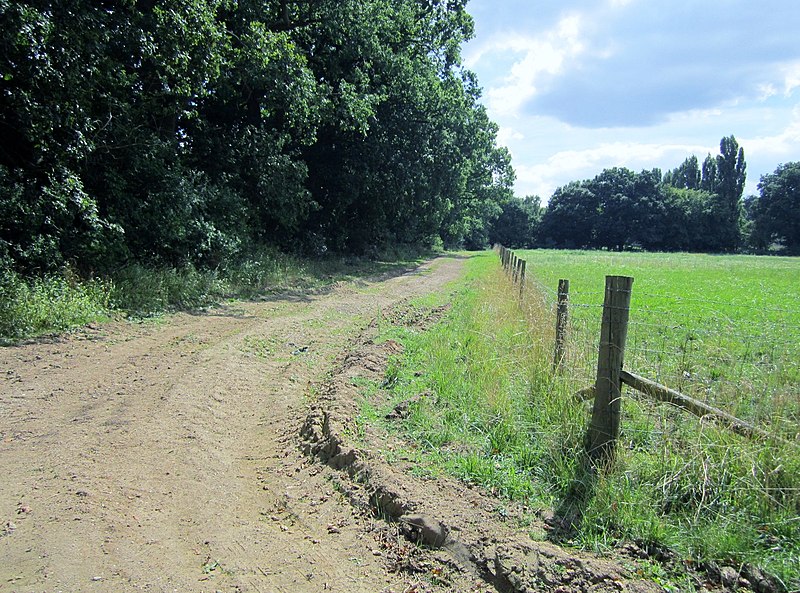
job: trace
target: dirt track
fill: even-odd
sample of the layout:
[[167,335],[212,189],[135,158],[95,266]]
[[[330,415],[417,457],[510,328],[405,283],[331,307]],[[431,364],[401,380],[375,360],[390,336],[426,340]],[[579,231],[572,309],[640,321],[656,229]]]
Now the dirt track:
[[198,315],[176,314],[160,325],[110,324],[68,338],[0,350],[2,385],[0,397],[0,591],[262,591],[381,590],[388,585],[381,557],[371,553],[376,543],[364,535],[371,518],[359,516],[298,449],[296,435],[304,419],[311,383],[321,378],[344,347],[383,308],[436,289],[459,275],[462,262],[448,257],[388,281],[334,287],[328,294],[276,297],[261,302],[241,303]]
[[[401,310],[408,299],[440,289],[462,272],[463,260],[448,256],[391,279],[336,286],[322,295],[283,296],[223,307],[200,315],[174,315],[156,325],[108,324],[65,338],[0,349],[0,559],[0,592],[146,591],[171,592],[389,591],[410,593],[437,590],[482,591],[660,591],[618,563],[568,553],[549,543],[533,540],[505,515],[497,515],[498,500],[449,479],[429,481],[411,477],[402,461],[388,464],[380,453],[389,436],[368,431],[356,447],[348,441],[357,395],[353,377],[381,378],[387,357],[400,347],[393,343],[373,344],[374,320],[380,312]],[[424,325],[438,314],[432,311],[411,321]]]

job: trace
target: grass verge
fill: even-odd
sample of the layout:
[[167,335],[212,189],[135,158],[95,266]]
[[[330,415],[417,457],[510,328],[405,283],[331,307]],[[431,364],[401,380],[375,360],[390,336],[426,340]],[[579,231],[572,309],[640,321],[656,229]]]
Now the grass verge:
[[[545,299],[527,298],[522,306],[500,271],[495,254],[483,254],[469,260],[467,277],[445,319],[427,331],[384,323],[381,337],[399,341],[406,347],[402,356],[391,362],[382,389],[368,389],[362,409],[362,421],[374,422],[402,435],[411,445],[403,455],[416,460],[420,475],[434,476],[444,471],[530,507],[546,510],[570,525],[566,532],[571,544],[600,551],[631,540],[668,546],[690,565],[712,561],[736,567],[749,563],[775,575],[790,589],[800,585],[800,455],[778,444],[748,441],[668,407],[636,399],[625,399],[621,446],[614,466],[599,478],[590,478],[583,468],[583,440],[590,413],[589,405],[572,397],[586,379],[555,375],[552,370],[552,318]],[[385,420],[396,409],[408,410],[397,420]]]
[[231,299],[251,299],[274,292],[319,289],[338,282],[382,275],[417,264],[431,253],[411,250],[389,252],[372,259],[332,255],[314,259],[299,258],[272,250],[263,250],[239,261],[226,264],[212,270],[200,270],[192,266],[180,268],[155,268],[137,264],[126,266],[105,277],[86,280],[80,278],[69,269],[60,274],[53,274],[36,278],[25,278],[9,269],[3,269],[0,281],[0,344],[14,344],[23,339],[66,331],[72,328],[116,317],[141,318],[172,311],[197,309]]

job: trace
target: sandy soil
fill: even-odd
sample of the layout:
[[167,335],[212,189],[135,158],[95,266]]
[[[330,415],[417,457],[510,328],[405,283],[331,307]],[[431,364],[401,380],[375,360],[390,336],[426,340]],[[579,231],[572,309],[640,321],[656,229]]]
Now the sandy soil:
[[[0,349],[0,592],[132,591],[183,592],[379,591],[408,593],[435,590],[484,591],[660,591],[660,586],[638,579],[630,564],[577,555],[533,539],[514,522],[497,514],[497,500],[451,480],[426,481],[411,476],[407,462],[389,462],[377,451],[387,446],[386,435],[362,434],[357,444],[349,443],[357,395],[353,377],[380,377],[396,343],[373,344],[376,316],[402,310],[409,298],[442,289],[462,272],[463,260],[446,256],[394,278],[336,286],[324,293],[276,296],[257,302],[237,303],[198,314],[180,314],[147,324],[114,323],[86,329],[71,336]],[[435,310],[410,322],[424,324],[440,313]]]

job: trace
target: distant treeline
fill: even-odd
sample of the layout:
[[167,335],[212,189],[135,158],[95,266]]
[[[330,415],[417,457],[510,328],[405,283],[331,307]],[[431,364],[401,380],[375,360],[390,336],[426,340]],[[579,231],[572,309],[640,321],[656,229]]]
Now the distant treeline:
[[144,0],[106,1],[0,0],[0,266],[27,274],[51,271],[67,264],[84,273],[109,271],[129,261],[162,266],[215,266],[259,245],[316,253],[328,250],[361,253],[393,243],[485,246],[490,224],[512,198],[513,173],[508,152],[496,145],[497,128],[478,101],[480,90],[473,74],[461,67],[460,47],[474,29],[463,0]]
[[544,209],[538,196],[507,202],[492,229],[492,240],[511,247],[544,247],[622,250],[634,249],[660,251],[727,252],[742,251],[800,254],[800,161],[780,165],[773,174],[761,176],[758,196],[742,197],[746,176],[744,152],[733,135],[721,139],[719,156],[708,155],[701,165],[696,155],[688,158],[677,168],[664,174],[658,168],[637,173],[625,168],[606,169],[593,179],[570,183],[556,190]]

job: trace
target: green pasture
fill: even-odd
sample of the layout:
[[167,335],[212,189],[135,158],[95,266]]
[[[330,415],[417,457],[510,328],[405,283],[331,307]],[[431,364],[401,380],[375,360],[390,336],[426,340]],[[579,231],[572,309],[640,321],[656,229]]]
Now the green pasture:
[[528,277],[536,291],[551,304],[560,278],[570,279],[571,331],[568,364],[573,375],[593,378],[605,275],[621,275],[634,277],[626,362],[626,368],[757,424],[767,426],[786,438],[797,438],[800,421],[800,258],[682,254],[622,253],[537,250],[516,252],[528,262]]

